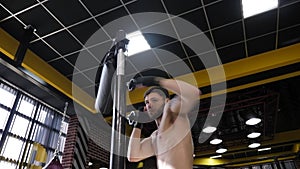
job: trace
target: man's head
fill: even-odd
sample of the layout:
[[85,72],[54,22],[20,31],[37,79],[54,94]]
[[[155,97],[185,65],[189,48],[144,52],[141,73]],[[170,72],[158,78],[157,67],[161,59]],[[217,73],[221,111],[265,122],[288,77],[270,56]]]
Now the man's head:
[[144,97],[146,108],[149,114],[149,115],[152,119],[156,119],[161,117],[162,115],[165,103],[169,100],[169,94],[167,90],[161,87],[156,86],[150,88],[145,92]]

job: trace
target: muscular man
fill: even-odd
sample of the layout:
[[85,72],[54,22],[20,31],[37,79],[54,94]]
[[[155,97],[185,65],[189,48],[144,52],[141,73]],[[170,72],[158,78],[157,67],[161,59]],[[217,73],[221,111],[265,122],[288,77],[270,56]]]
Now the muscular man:
[[[176,80],[159,78],[157,77],[140,77],[140,78],[133,80],[129,83],[129,88],[133,89],[140,86],[156,86],[147,90],[144,95],[145,109],[150,117],[155,118],[158,129],[152,133],[150,137],[141,139],[141,130],[138,125],[135,125],[131,134],[129,143],[127,156],[129,161],[133,162],[137,162],[154,155],[156,156],[158,169],[191,169],[193,166],[193,156],[194,150],[192,137],[190,129],[190,124],[188,116],[192,113],[198,113],[198,103],[201,92],[198,88],[185,82]],[[177,95],[171,99],[169,99],[166,89]]]

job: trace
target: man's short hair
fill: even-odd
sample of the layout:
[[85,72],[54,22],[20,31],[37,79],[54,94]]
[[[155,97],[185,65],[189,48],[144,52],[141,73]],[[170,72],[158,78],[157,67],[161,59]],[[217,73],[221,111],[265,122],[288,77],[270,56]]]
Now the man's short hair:
[[144,98],[151,93],[157,93],[162,96],[166,98],[170,98],[169,92],[164,88],[163,88],[159,86],[155,86],[150,88],[144,93]]

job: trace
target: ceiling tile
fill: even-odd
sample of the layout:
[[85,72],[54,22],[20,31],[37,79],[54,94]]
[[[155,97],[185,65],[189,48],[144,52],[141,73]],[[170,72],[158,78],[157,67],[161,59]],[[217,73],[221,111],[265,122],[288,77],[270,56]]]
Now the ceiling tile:
[[[9,17],[10,15],[9,12],[7,12],[4,8],[2,8],[2,6],[0,7],[0,13],[2,14],[0,15],[0,21],[2,21],[5,18]],[[2,23],[0,22],[0,23]]]
[[286,6],[282,8],[280,8],[279,15],[279,29],[285,28],[288,27],[295,25],[300,24],[300,17],[299,12],[300,6],[300,2],[299,2],[292,5]]
[[184,0],[186,1],[178,0],[177,1],[171,0],[165,0],[163,1],[169,13],[169,14],[176,15],[180,14],[187,11],[192,10],[195,8],[201,7],[202,6],[200,1],[198,0]]
[[[198,56],[202,62],[202,63],[205,67],[206,69],[211,67],[216,66],[221,64],[220,61],[220,59],[218,55],[215,51],[212,51],[205,53]],[[202,66],[201,64],[200,66]]]
[[248,18],[244,20],[246,33],[247,38],[251,38],[265,34],[270,32],[274,32],[276,31],[277,19],[277,9],[275,9],[258,15],[257,15]]
[[[143,33],[151,34],[151,38],[153,34],[157,34],[158,36],[155,35],[156,38],[159,37],[159,41],[163,40],[163,41],[159,43],[162,44],[166,41],[174,41],[171,39],[178,39],[177,36],[177,35],[173,27],[171,22],[168,20],[161,22],[157,24],[150,26],[142,30]],[[147,42],[150,44],[151,48],[153,44],[151,41],[149,41]],[[160,39],[162,37],[165,39]],[[147,37],[146,38],[148,41]],[[167,37],[166,39],[164,38]],[[147,36],[146,34],[145,36]]]
[[[90,37],[93,36],[98,36],[94,33],[100,29],[101,29],[97,23],[92,19],[89,20],[82,23],[72,27],[69,29],[75,37],[79,39],[82,44],[85,44]],[[102,37],[97,37],[100,38]],[[91,45],[90,43],[89,45]]]
[[85,19],[89,17],[90,17],[89,13],[85,10],[83,6],[76,0],[69,0],[65,1],[57,0],[52,0],[45,3],[45,5],[58,20],[62,22],[64,26],[68,26]]
[[78,87],[83,88],[88,87],[94,85],[94,82],[92,82],[86,77],[81,73],[76,73],[78,74],[73,74],[73,76],[69,76],[69,78],[72,78],[72,82],[76,84]]
[[174,25],[181,39],[182,38],[188,37],[195,34],[199,34],[208,30],[208,26],[206,20],[203,10],[203,8],[200,8],[200,9],[178,16],[181,18],[178,18],[176,17],[172,19]]
[[198,56],[194,56],[190,58],[190,61],[193,66],[194,70],[197,71],[205,69],[205,67],[202,62],[200,57]]
[[63,57],[70,62],[73,66],[75,65],[79,54],[79,52],[76,52],[69,55]]
[[279,48],[294,44],[299,43],[300,41],[300,25],[298,25],[298,26],[287,29],[280,31],[279,30],[278,37],[278,46]]
[[102,26],[103,26],[115,20],[117,20],[117,19],[122,17],[128,15],[128,14],[124,7],[120,7],[114,10],[101,15],[97,17],[97,19]]
[[165,50],[170,52],[174,54],[176,56],[182,59],[188,58],[187,57],[184,51],[184,50],[181,45],[181,43],[177,41],[178,42],[175,42],[159,47],[159,49]]
[[99,65],[99,61],[94,58],[95,57],[91,55],[88,51],[84,50],[80,52],[77,58],[75,66],[77,68],[81,71],[85,71],[86,69],[90,69],[98,66]]
[[31,44],[30,44],[29,48],[36,54],[40,57],[45,61],[47,62],[60,57],[57,53],[48,47],[45,43],[40,40],[35,42]]
[[275,48],[275,39],[276,34],[274,32],[273,34],[269,34],[258,38],[247,41],[247,43],[248,55],[251,56],[261,53],[266,52],[270,50],[274,50]]
[[150,0],[152,1],[146,0],[140,0],[136,1],[125,6],[128,8],[128,9],[130,13],[134,13],[147,12],[160,12],[165,13],[165,11],[162,4],[160,0]]
[[220,1],[221,0],[203,0],[204,4],[207,5]]
[[182,43],[183,47],[187,56],[195,56],[196,54],[194,50],[189,47],[191,46],[186,45],[183,41]]
[[91,96],[95,98],[96,98],[96,96],[95,85],[91,85],[93,86],[88,86],[84,88],[82,89]]
[[288,5],[295,2],[300,1],[298,0],[279,0],[279,6],[283,6]]
[[84,71],[82,73],[88,78],[92,81],[96,83],[97,83],[99,82],[95,82],[98,69],[98,67],[94,67],[96,68],[92,68]]
[[11,12],[14,13],[16,13],[31,6],[36,4],[37,2],[34,0],[19,1],[17,0],[1,0],[1,4]]
[[133,64],[129,61],[131,60],[127,59],[125,67],[125,74],[128,75],[134,75],[138,72],[137,71],[133,66]]
[[147,33],[142,35],[144,35],[144,36],[151,48],[155,48],[163,45],[169,43],[176,41],[177,40],[171,37],[160,34],[157,34]]
[[138,30],[137,26],[135,24],[131,18],[127,13],[124,8],[119,8],[115,10],[108,13],[106,13],[96,18],[103,27],[104,29],[108,34],[111,38],[115,38],[116,35],[119,30],[124,30],[126,34],[127,33],[130,33]]
[[63,28],[61,26],[44,8],[40,6],[34,8],[19,15],[17,17],[25,23],[30,24],[36,29],[36,33],[41,37],[52,32],[53,32]]
[[73,66],[68,63],[65,59],[61,58],[50,62],[49,63],[50,65],[57,70],[62,74],[65,76],[69,75],[73,73]]
[[173,77],[175,77],[190,73],[194,72],[193,71],[193,69],[188,59],[183,59],[185,60],[182,60],[170,63],[166,65],[164,65],[164,66],[166,70],[166,72],[167,72]]
[[236,23],[228,25],[224,27],[217,29],[213,30],[212,32],[215,44],[217,48],[221,47],[234,43],[239,42],[244,40],[244,36],[243,31],[242,22],[236,22]]
[[97,15],[112,9],[117,7],[121,5],[121,2],[118,0],[111,0],[103,2],[104,1],[96,1],[86,0],[82,0],[83,3],[93,15]]
[[178,60],[182,59],[173,53],[169,51],[163,49],[155,48],[153,50],[155,53],[157,57],[160,61],[162,64],[163,65],[173,62],[180,61]]
[[237,60],[242,59],[246,57],[245,46],[244,42],[243,42],[241,43],[240,43],[233,45],[220,49],[218,49],[218,53],[221,60],[223,64]]
[[184,46],[186,50],[187,51],[189,56],[192,56],[196,54],[206,53],[207,52],[215,49],[215,48],[212,43],[210,39],[209,37],[208,39],[209,34],[208,33],[206,34],[200,34],[196,36],[191,37],[183,40],[182,42],[185,44]]
[[[232,1],[218,1],[217,3],[205,7],[207,13],[210,26],[212,28],[218,27],[235,21],[242,19],[242,13],[240,1],[234,0]],[[229,11],[230,9],[230,13]]]
[[[63,55],[76,51],[80,50],[83,47],[66,31],[62,31],[60,32],[55,34],[51,36],[45,38],[44,40],[46,41],[62,55]],[[68,47],[66,47],[66,44],[68,44]]]
[[153,50],[149,50],[147,51],[133,55],[127,58],[129,59],[132,64],[136,67],[138,71],[140,71],[148,68],[161,66],[160,62],[158,60],[155,55],[152,51]]
[[102,61],[106,54],[110,49],[112,45],[112,41],[108,41],[108,42],[100,44],[99,44],[88,49],[99,61]]

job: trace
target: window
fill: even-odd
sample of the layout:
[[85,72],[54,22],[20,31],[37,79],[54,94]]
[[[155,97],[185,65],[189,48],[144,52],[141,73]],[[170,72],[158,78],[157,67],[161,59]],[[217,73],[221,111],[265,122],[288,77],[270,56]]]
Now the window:
[[[19,168],[20,164],[30,162],[30,159],[33,148],[32,142],[42,145],[47,151],[48,159],[52,159],[54,151],[57,147],[58,140],[60,140],[60,144],[59,151],[63,151],[66,138],[65,135],[59,136],[59,132],[62,127],[62,133],[66,133],[68,126],[67,120],[62,123],[62,115],[53,108],[37,100],[23,91],[19,91],[16,87],[13,87],[5,82],[0,81],[0,138],[4,138],[4,143],[0,150],[1,150],[0,168],[11,169]],[[13,107],[14,103],[18,106]]]
[[8,118],[9,116],[9,111],[8,111],[5,109],[1,107],[0,108],[0,129],[4,129],[5,126]]
[[9,131],[13,134],[15,134],[22,137],[25,137],[28,130],[29,124],[30,124],[29,120],[19,116],[20,115],[15,115],[15,118],[13,124],[12,122],[11,131]]

